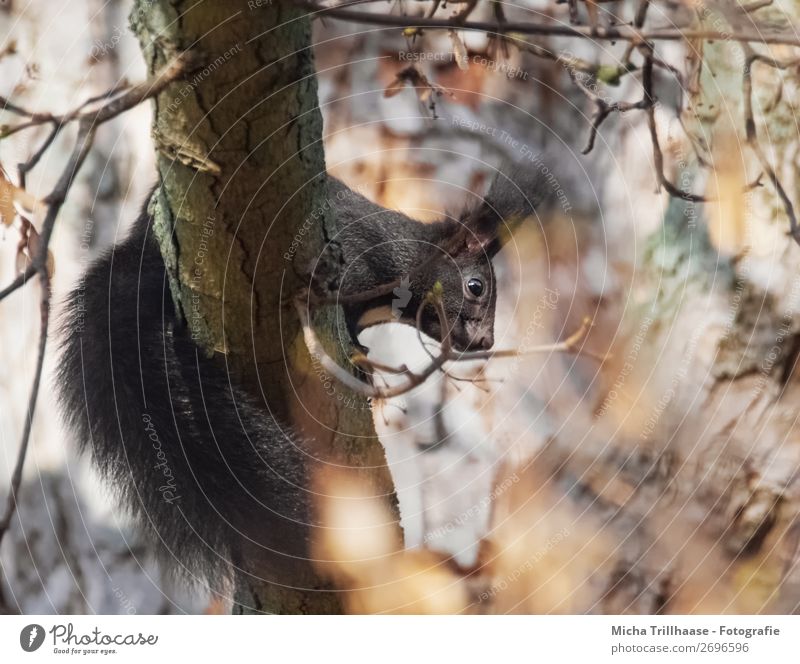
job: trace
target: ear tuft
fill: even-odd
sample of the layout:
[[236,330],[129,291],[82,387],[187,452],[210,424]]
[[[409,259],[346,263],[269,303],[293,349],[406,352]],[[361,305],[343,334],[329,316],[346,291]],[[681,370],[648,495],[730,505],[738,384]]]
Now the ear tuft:
[[545,167],[542,160],[538,159],[534,162],[527,164],[504,163],[498,169],[488,192],[480,205],[462,215],[461,220],[465,232],[464,249],[467,253],[487,252],[491,257],[498,252],[509,238],[514,229],[525,220],[535,216],[546,205],[551,197],[547,176],[551,171]]

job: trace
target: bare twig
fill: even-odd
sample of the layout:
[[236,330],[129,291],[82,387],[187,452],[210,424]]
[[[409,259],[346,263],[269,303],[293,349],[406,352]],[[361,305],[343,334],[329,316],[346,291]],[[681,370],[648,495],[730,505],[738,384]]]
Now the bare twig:
[[613,27],[568,26],[560,23],[507,22],[500,25],[496,22],[470,21],[458,24],[451,19],[443,19],[428,17],[416,17],[355,11],[346,8],[351,2],[327,8],[311,0],[295,0],[295,5],[319,16],[327,16],[356,23],[398,28],[461,29],[494,33],[498,31],[551,36],[558,36],[607,41],[631,41],[637,43],[644,41],[681,41],[693,39],[719,40],[800,46],[800,36],[793,32],[765,32],[757,26],[749,30],[729,32],[694,28],[691,24],[669,27],[660,27],[641,32],[632,26],[623,24]]
[[435,15],[439,8],[441,4],[442,0],[434,0],[429,13],[428,15],[429,17],[433,17]]
[[768,66],[781,70],[800,66],[800,59],[788,61],[780,61],[774,58],[754,53],[748,46],[745,50],[747,57],[743,72],[743,100],[746,142],[757,156],[762,168],[769,178],[783,204],[784,208],[789,219],[790,226],[788,234],[800,245],[800,230],[793,204],[777,175],[775,170],[766,157],[758,140],[753,110],[752,89],[752,66],[758,61]]
[[50,316],[50,279],[47,266],[48,247],[55,221],[76,173],[86,158],[94,136],[94,127],[87,127],[80,132],[76,146],[55,188],[48,197],[49,201],[40,237],[40,248],[37,254],[32,257],[30,268],[39,276],[41,287],[40,313],[41,317],[40,335],[36,367],[26,413],[26,417],[16,463],[11,479],[6,505],[0,521],[0,543],[8,530],[17,506],[19,488],[21,484],[22,472],[27,453],[42,374]]
[[577,0],[567,0],[569,17],[570,23],[573,25],[577,25],[579,22],[579,16],[578,9]]
[[[639,0],[635,16],[634,15],[633,25],[637,30],[641,30],[644,25],[649,7],[650,7],[650,0]],[[630,59],[636,47],[636,43],[632,41],[627,47],[622,59],[623,63],[630,64]]]
[[581,344],[591,327],[591,319],[585,318],[580,329],[561,342],[527,348],[523,351],[509,350],[462,352],[455,351],[452,346],[447,318],[440,298],[429,294],[417,313],[417,329],[420,334],[422,311],[425,306],[433,306],[436,311],[443,334],[440,351],[437,355],[429,354],[432,360],[421,370],[413,372],[406,366],[394,367],[374,362],[362,355],[355,356],[354,363],[368,371],[373,369],[407,377],[404,382],[391,387],[381,387],[361,381],[339,365],[325,350],[314,331],[310,321],[308,292],[299,295],[294,301],[306,345],[313,358],[318,361],[328,374],[332,376],[349,389],[364,397],[376,399],[387,399],[404,394],[424,383],[432,375],[441,370],[447,362],[486,360],[494,358],[513,357],[535,353],[552,352],[580,353],[602,360],[606,359],[583,350]]
[[43,155],[49,148],[60,132],[62,125],[54,124],[50,132],[39,148],[27,161],[18,165],[18,171],[20,182],[20,186],[25,187],[25,180],[27,175],[38,163]]
[[644,64],[642,68],[642,83],[644,94],[645,107],[653,150],[655,170],[659,185],[665,189],[671,196],[690,202],[708,202],[705,197],[684,191],[672,183],[666,176],[664,172],[664,159],[659,140],[655,114],[657,101],[653,91],[653,69],[652,44],[643,44],[639,47],[644,59]]
[[643,97],[640,101],[634,102],[627,102],[623,101],[615,102],[609,102],[584,84],[575,73],[570,70],[570,76],[577,87],[595,106],[591,121],[590,130],[586,145],[582,152],[584,154],[588,154],[593,149],[598,131],[603,122],[614,112],[624,113],[631,110],[642,109],[646,109],[649,103],[647,99]]
[[50,304],[50,288],[49,277],[46,269],[40,273],[42,292],[40,304],[40,333],[34,377],[27,406],[23,432],[15,466],[11,477],[9,490],[4,511],[0,520],[0,543],[9,527],[16,508],[19,488],[21,483],[23,469],[29,443],[35,409],[42,376],[49,322]]
[[556,62],[565,68],[569,73],[582,72],[594,76],[600,75],[601,70],[608,70],[608,77],[619,79],[626,74],[635,71],[638,67],[622,65],[612,68],[588,61],[571,54],[559,53],[537,44],[527,41],[522,34],[509,33],[505,38],[506,42],[511,44],[517,48],[538,57]]
[[[442,351],[420,373],[415,373],[404,367],[394,370],[393,373],[405,375],[408,381],[393,387],[381,388],[377,386],[363,382],[338,365],[325,351],[310,323],[309,313],[304,293],[295,300],[296,309],[303,330],[305,343],[312,357],[318,360],[325,370],[345,386],[356,393],[369,398],[388,399],[405,393],[425,382],[430,376],[441,368],[449,359],[451,350],[449,334],[445,335],[442,344]],[[435,306],[443,330],[447,330],[447,324],[441,305],[428,298],[425,303]]]
[[22,272],[6,287],[0,291],[0,300],[2,300],[21,287],[32,277],[36,274],[36,270],[31,263],[23,272]]
[[478,0],[466,0],[465,5],[458,13],[453,16],[453,21],[457,24],[463,24],[469,17],[477,6]]
[[[656,120],[657,100],[654,91],[653,68],[658,67],[669,71],[683,87],[683,78],[678,69],[655,55],[653,42],[671,40],[720,40],[740,42],[747,46],[751,42],[800,46],[800,40],[795,33],[779,33],[764,31],[762,26],[755,25],[752,30],[733,30],[729,32],[699,29],[690,24],[668,28],[644,29],[651,0],[640,0],[631,24],[605,28],[596,25],[587,27],[552,23],[510,22],[495,9],[496,23],[433,18],[432,14],[426,17],[413,17],[384,14],[364,14],[346,9],[350,5],[361,4],[361,0],[341,3],[335,7],[325,7],[311,0],[296,0],[298,5],[313,13],[328,15],[344,20],[382,26],[475,30],[499,37],[534,55],[554,61],[565,67],[581,92],[588,97],[594,106],[587,143],[583,153],[593,150],[600,127],[611,114],[637,110],[645,110],[653,149],[653,157],[658,185],[675,198],[696,203],[711,202],[710,198],[683,190],[668,179],[664,169],[664,158],[659,139]],[[597,77],[602,66],[554,52],[540,45],[526,42],[518,35],[538,35],[626,41],[630,43],[617,70],[619,77],[638,68],[629,61],[633,51],[638,50],[643,56],[642,75],[643,98],[634,102],[609,102],[581,82],[574,72],[581,71]],[[789,213],[792,236],[798,236],[796,219],[790,200],[754,139],[751,143]],[[756,0],[740,8],[746,14],[770,5],[772,0]],[[745,190],[760,186],[760,176],[746,185]],[[770,62],[769,58],[757,56],[755,61]],[[570,3],[571,14],[577,10],[577,3]],[[468,1],[468,7],[474,7],[474,3]]]
[[581,343],[586,337],[593,324],[591,318],[584,317],[580,327],[564,341],[551,344],[545,344],[527,347],[523,350],[512,349],[477,351],[461,354],[458,359],[475,360],[484,360],[500,358],[510,358],[542,353],[555,352],[577,354],[589,357],[603,363],[609,359],[609,355],[599,355],[582,347]]
[[188,60],[188,55],[182,55],[177,58],[153,79],[133,87],[100,108],[90,111],[82,110],[86,104],[67,114],[58,116],[47,113],[33,113],[12,104],[6,106],[7,110],[28,117],[30,125],[51,123],[54,127],[47,139],[28,162],[20,165],[20,178],[24,182],[25,175],[39,160],[62,127],[74,120],[78,122],[78,131],[75,146],[54,188],[44,199],[46,207],[37,250],[26,269],[8,286],[0,292],[0,301],[25,284],[34,276],[38,276],[41,286],[40,314],[41,320],[37,359],[21,440],[5,506],[0,521],[0,543],[8,530],[16,510],[23,469],[28,450],[37,400],[41,382],[50,318],[50,278],[48,270],[48,248],[56,220],[77,174],[85,160],[92,146],[97,127],[162,91],[167,85],[185,73]]
[[[161,92],[169,84],[186,73],[190,66],[192,57],[188,52],[179,54],[154,78],[131,87],[126,84],[114,88],[98,96],[90,98],[73,110],[63,114],[54,114],[47,112],[31,112],[14,105],[4,97],[0,97],[0,110],[6,110],[28,118],[28,122],[8,128],[2,136],[6,137],[24,129],[41,125],[50,124],[62,127],[74,121],[92,122],[101,124]],[[111,101],[95,109],[86,110],[86,106],[108,97],[114,97]]]

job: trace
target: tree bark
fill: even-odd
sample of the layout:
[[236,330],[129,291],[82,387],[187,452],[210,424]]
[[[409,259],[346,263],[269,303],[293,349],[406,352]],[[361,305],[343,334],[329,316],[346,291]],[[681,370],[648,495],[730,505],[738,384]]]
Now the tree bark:
[[[284,301],[306,285],[305,267],[320,254],[332,222],[326,212],[325,165],[309,21],[304,13],[282,2],[137,0],[130,21],[140,41],[150,72],[158,71],[177,51],[191,50],[198,63],[186,79],[172,85],[156,99],[153,130],[161,185],[150,204],[169,274],[173,298],[194,340],[210,352],[223,353],[234,374],[264,400],[265,413],[296,426],[315,446],[314,474],[326,460],[364,467],[378,495],[392,495],[382,450],[376,439],[368,403],[337,386],[332,396],[329,383],[317,372],[305,348],[293,308]],[[286,583],[313,591],[256,585],[238,578],[234,612],[335,612],[341,609],[336,595],[312,590],[326,587],[324,580],[299,577]],[[329,310],[316,316],[315,324],[323,340],[346,339]]]

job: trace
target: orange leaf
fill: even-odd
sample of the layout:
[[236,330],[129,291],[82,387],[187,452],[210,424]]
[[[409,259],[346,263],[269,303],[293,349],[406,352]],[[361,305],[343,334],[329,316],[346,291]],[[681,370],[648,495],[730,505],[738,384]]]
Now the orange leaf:
[[6,172],[0,163],[0,222],[6,226],[11,226],[17,213],[29,216],[34,214],[44,206],[40,201],[23,189],[13,184],[10,180]]
[[454,56],[458,66],[462,71],[469,70],[469,61],[468,52],[466,46],[458,34],[455,30],[450,30],[448,34],[452,44]]

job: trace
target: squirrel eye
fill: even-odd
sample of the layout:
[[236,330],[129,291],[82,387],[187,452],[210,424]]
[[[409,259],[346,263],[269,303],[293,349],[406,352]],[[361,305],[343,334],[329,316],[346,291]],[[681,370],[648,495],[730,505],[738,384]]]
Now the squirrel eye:
[[473,296],[477,297],[481,296],[484,290],[484,285],[482,281],[476,278],[470,278],[466,284],[468,290]]

